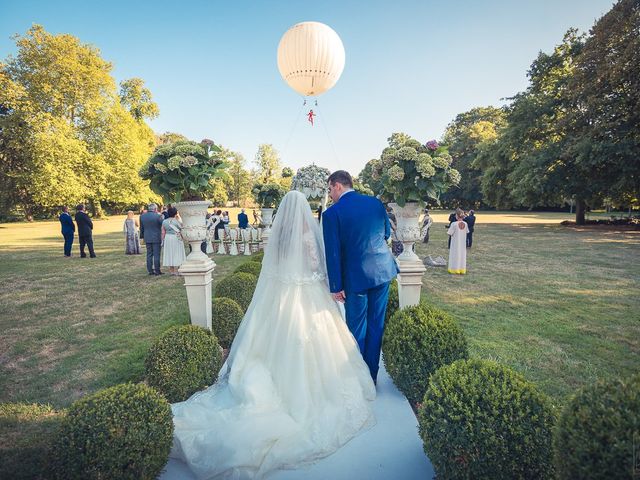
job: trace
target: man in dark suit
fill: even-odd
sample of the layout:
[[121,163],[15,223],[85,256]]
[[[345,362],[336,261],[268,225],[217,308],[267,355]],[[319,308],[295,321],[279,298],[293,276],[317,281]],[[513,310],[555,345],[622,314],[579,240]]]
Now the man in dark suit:
[[141,235],[144,239],[147,253],[147,268],[149,275],[160,275],[164,273],[160,271],[161,230],[162,224],[164,220],[164,216],[157,212],[157,205],[152,203],[148,207],[148,211],[140,216],[140,229]]
[[377,198],[360,194],[354,191],[351,175],[345,171],[336,171],[329,178],[329,192],[334,204],[323,213],[322,217],[327,269],[330,291],[334,299],[345,304],[347,326],[357,341],[362,356],[368,366],[375,384],[377,377],[389,288],[389,284],[399,271],[386,242],[390,235],[391,229],[388,216],[382,203]]
[[467,235],[466,244],[467,248],[471,248],[472,244],[472,237],[474,230],[475,220],[475,214],[474,210],[470,210],[468,215],[464,219],[468,226],[468,231]]
[[75,229],[75,225],[71,216],[68,211],[68,206],[62,206],[62,212],[59,217],[59,220],[61,224],[61,232],[64,238],[64,257],[71,257],[71,253],[74,236]]
[[244,229],[248,228],[248,217],[246,214],[244,209],[242,209],[238,216],[239,227],[240,229]]
[[80,248],[80,258],[86,258],[85,250],[85,244],[88,248],[91,259],[96,257],[93,243],[92,234],[93,224],[91,218],[86,214],[84,205],[80,204],[76,207],[76,211],[75,220],[78,228],[78,232]]
[[[452,223],[457,221],[456,212],[452,212],[449,216],[448,219],[448,223],[446,227],[447,231],[448,230]],[[448,236],[448,247],[450,250],[451,240],[451,236]]]

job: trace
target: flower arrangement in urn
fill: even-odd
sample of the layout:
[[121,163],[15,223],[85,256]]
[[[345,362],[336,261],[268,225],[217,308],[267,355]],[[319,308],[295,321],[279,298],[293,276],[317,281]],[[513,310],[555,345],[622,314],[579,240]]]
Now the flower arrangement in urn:
[[377,184],[381,199],[386,202],[396,202],[401,208],[408,202],[416,202],[421,205],[430,199],[438,201],[440,194],[452,186],[457,185],[460,180],[460,175],[458,171],[451,167],[452,157],[447,153],[446,148],[440,146],[434,139],[423,145],[418,141],[403,133],[394,133],[388,140],[389,146],[384,149],[379,159],[371,160],[371,177]]
[[223,150],[212,141],[206,139],[199,143],[185,140],[158,146],[147,161],[140,171],[141,178],[149,180],[151,190],[160,195],[167,201],[174,202],[197,200],[204,200],[215,188],[213,180],[227,175],[224,171],[225,165],[220,155]]
[[331,172],[327,169],[314,164],[300,168],[292,179],[291,190],[296,190],[301,192],[309,199],[323,199],[328,192],[328,178]]

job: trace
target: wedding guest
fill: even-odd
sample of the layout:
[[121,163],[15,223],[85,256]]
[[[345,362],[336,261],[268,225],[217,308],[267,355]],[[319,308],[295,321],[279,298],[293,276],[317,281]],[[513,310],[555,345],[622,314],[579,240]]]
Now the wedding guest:
[[153,203],[148,205],[148,211],[140,217],[140,233],[145,242],[147,252],[146,261],[147,269],[149,275],[161,275],[164,273],[160,271],[160,255],[162,238],[161,237],[161,228],[164,217],[157,212],[157,205]]
[[84,205],[80,204],[76,207],[77,213],[76,211],[75,219],[78,229],[78,233],[80,249],[80,254],[81,258],[86,258],[85,247],[87,245],[89,252],[91,258],[97,258],[94,249],[92,234],[93,224],[89,216],[86,214]]
[[252,213],[253,215],[253,221],[252,226],[255,227],[259,226],[262,222],[260,215],[257,213],[256,209],[253,209]]
[[215,216],[219,219],[220,219],[219,223],[215,226],[214,235],[214,240],[219,240],[219,231],[224,229],[225,226],[222,220],[222,212],[221,210],[217,210],[215,214]]
[[396,257],[402,253],[403,249],[403,244],[397,238],[396,231],[397,227],[397,223],[395,215],[391,207],[387,205],[386,210],[389,218],[391,229],[391,248],[393,256]]
[[165,219],[169,218],[168,217],[168,207],[163,205],[161,205],[160,212],[164,218]]
[[[446,227],[448,230],[452,223],[456,221],[456,217],[457,210],[460,210],[461,209],[457,209],[456,211],[452,212],[449,216],[448,219],[448,223]],[[448,242],[448,247],[450,250],[451,246],[451,238],[449,235]]]
[[429,230],[432,223],[432,220],[429,214],[428,208],[424,208],[424,216],[422,221],[421,230],[422,243],[429,243]]
[[59,217],[59,220],[61,224],[61,232],[64,238],[64,256],[68,258],[72,256],[71,252],[74,236],[75,229],[75,225],[71,216],[68,211],[68,206],[62,206],[62,212]]
[[466,248],[471,248],[473,240],[473,235],[475,223],[476,217],[475,219],[475,214],[474,210],[469,210],[469,213],[464,219],[468,226],[468,230],[466,244]]
[[456,220],[451,223],[447,232],[451,240],[451,246],[449,254],[448,268],[448,272],[454,274],[466,274],[466,241],[468,230],[468,226],[466,222],[464,222],[464,213],[459,208],[456,213]]
[[238,214],[238,221],[239,227],[240,229],[244,229],[248,228],[248,217],[246,214],[244,209],[241,209],[241,213]]
[[226,236],[229,236],[229,231],[230,219],[228,211],[224,211],[222,217],[221,221],[225,230]]
[[163,250],[163,258],[162,262],[165,267],[169,267],[170,274],[175,276],[179,275],[178,268],[186,259],[185,248],[181,237],[182,223],[177,217],[177,210],[174,206],[167,209],[168,218],[163,221],[162,226]]
[[318,217],[318,221],[321,222],[322,215],[323,211],[323,207],[321,204],[318,208],[317,213]]
[[136,254],[140,254],[139,227],[139,223],[134,217],[134,211],[127,211],[127,217],[124,222],[123,227],[123,231],[125,235],[125,253],[128,255]]

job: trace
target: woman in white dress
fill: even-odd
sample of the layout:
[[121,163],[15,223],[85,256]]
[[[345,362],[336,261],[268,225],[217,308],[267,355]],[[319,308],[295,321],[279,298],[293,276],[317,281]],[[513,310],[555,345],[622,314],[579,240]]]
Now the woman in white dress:
[[177,209],[174,207],[170,207],[167,211],[169,217],[163,221],[162,225],[163,247],[163,266],[168,267],[171,275],[178,275],[178,268],[186,259],[185,248],[180,233],[183,225],[177,217]]
[[456,213],[456,221],[451,223],[447,232],[451,239],[448,266],[448,272],[452,274],[466,274],[466,241],[468,230],[467,224],[463,221],[464,213],[459,208]]
[[185,401],[172,405],[175,429],[172,455],[186,462],[198,478],[259,478],[276,469],[299,467],[331,454],[359,432],[375,423],[371,407],[376,392],[367,367],[362,358],[357,345],[328,290],[323,249],[319,227],[303,194],[292,190],[282,199],[266,250],[255,294],[241,324],[216,384]]

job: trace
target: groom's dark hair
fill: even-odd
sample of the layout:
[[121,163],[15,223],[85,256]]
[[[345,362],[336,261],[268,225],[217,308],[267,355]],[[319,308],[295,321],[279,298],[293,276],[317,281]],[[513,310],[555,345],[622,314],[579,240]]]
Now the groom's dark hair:
[[342,170],[338,170],[333,173],[329,176],[328,181],[332,186],[336,183],[339,183],[349,188],[353,188],[353,183],[351,175],[346,171]]

